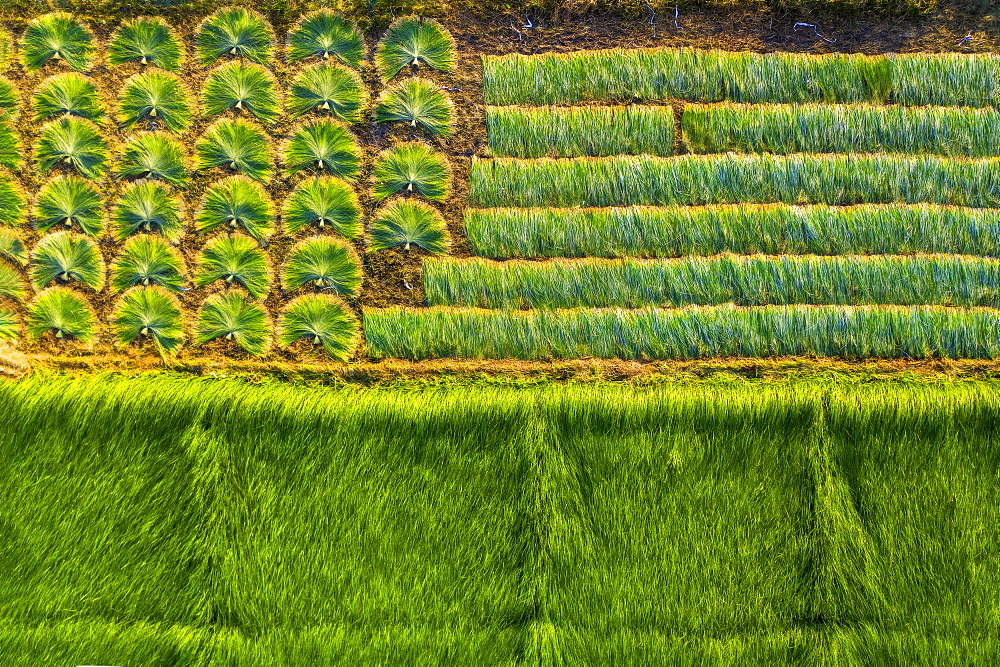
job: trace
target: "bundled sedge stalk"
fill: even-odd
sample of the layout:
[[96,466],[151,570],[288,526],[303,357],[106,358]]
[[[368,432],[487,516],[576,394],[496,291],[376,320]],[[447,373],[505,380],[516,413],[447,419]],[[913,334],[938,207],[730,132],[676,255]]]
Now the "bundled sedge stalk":
[[631,106],[626,107],[533,108],[521,107],[487,107],[486,112],[486,124],[490,151],[496,156],[525,158],[630,155],[646,154],[662,156],[674,155],[674,113],[670,106]]
[[813,356],[851,358],[951,358],[992,359],[1000,357],[1000,311],[989,309],[962,309],[933,306],[899,307],[804,306],[744,307],[697,306],[681,309],[599,309],[510,311],[440,308],[405,308],[367,309],[363,315],[368,354],[374,358],[458,358],[544,360],[593,357],[631,359],[685,359],[731,357]]
[[[696,153],[718,153],[730,151],[746,153],[872,153],[935,154],[962,157],[987,157],[1000,155],[1000,142],[994,129],[1000,124],[1000,113],[993,109],[851,105],[750,105],[725,103],[714,105],[689,105],[685,107],[681,122],[684,141],[689,151]],[[534,155],[515,155],[519,157],[538,157]]]
[[604,206],[637,205],[667,206],[724,203],[769,203],[846,205],[869,203],[933,203],[984,208],[1000,206],[1000,194],[994,186],[1000,179],[1000,160],[972,160],[923,156],[862,155],[726,155],[688,155],[671,158],[640,156],[593,158],[521,160],[503,159],[473,160],[470,176],[470,204],[475,207]]
[[724,255],[661,260],[612,260],[598,259],[498,262],[480,259],[427,258],[422,265],[427,302],[431,305],[506,308],[642,307],[733,304],[744,306],[805,304],[828,305],[934,305],[1000,307],[1000,260],[949,255],[927,256],[754,256]]
[[816,254],[820,255],[937,253],[1000,257],[1000,210],[930,205],[791,206],[782,204],[598,208],[594,209],[530,208],[466,209],[464,223],[473,254],[497,258],[564,257],[673,257],[685,255],[711,255],[727,252],[739,254]]
[[1000,101],[1000,57],[994,55],[918,54],[869,56],[854,54],[741,53],[687,49],[610,49],[565,54],[484,56],[484,100],[491,105],[538,104],[571,104],[588,100],[649,100],[680,99],[695,102],[800,103],[808,102],[843,103],[892,103],[914,106],[930,105],[988,107]]

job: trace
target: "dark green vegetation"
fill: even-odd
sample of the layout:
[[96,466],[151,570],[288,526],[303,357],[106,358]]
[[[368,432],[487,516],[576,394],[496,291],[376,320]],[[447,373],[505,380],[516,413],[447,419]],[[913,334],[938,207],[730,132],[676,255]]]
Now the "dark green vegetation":
[[439,358],[514,359],[537,361],[589,358],[640,360],[787,357],[827,357],[845,359],[1000,359],[1000,313],[995,309],[970,309],[936,306],[812,306],[808,305],[739,307],[725,305],[678,308],[490,310],[445,307],[365,309],[364,320],[368,355],[374,359],[394,358],[417,359]]
[[491,257],[672,257],[686,255],[712,255],[725,252],[745,254],[820,254],[824,255],[941,253],[1000,257],[1000,236],[993,232],[1000,227],[999,210],[932,205],[870,205],[835,207],[824,205],[802,206],[775,204],[738,204],[734,205],[696,206],[584,208],[470,209],[465,212],[465,228],[475,254]]
[[790,304],[861,305],[939,305],[1000,308],[1000,259],[948,255],[884,256],[746,256],[726,254],[709,257],[689,257],[661,260],[623,260],[585,259],[542,262],[441,259],[427,259],[424,263],[424,280],[428,304],[493,308],[639,307],[736,304],[742,306]]
[[1000,539],[997,426],[1000,400],[994,385],[710,385],[668,389],[592,388],[329,391],[162,378],[136,382],[40,378],[0,386],[0,443],[7,464],[0,469],[0,585],[4,598],[0,653],[11,667],[47,664],[114,664],[194,667],[331,664],[570,665],[830,665],[893,664],[992,665],[999,621],[992,601],[1000,576],[992,564]]
[[1000,101],[1000,57],[994,55],[936,54],[895,54],[872,56],[857,54],[816,54],[731,52],[690,49],[611,49],[560,54],[488,56],[484,58],[484,96],[487,104],[571,104],[589,100],[648,100],[675,99],[697,102],[792,103],[818,102],[989,107]]

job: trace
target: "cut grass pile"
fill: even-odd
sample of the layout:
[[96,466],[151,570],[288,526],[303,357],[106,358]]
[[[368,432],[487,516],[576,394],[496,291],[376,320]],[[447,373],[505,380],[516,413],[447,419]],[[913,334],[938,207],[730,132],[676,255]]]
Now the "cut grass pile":
[[0,648],[12,667],[47,664],[177,664],[194,667],[352,663],[505,664],[860,664],[868,656],[886,664],[989,665],[999,623],[989,607],[1000,576],[989,560],[1000,543],[996,451],[997,389],[988,384],[856,387],[823,384],[637,388],[629,387],[332,391],[163,378],[136,381],[36,379],[0,386],[3,526],[4,617],[0,624]]
[[123,149],[117,172],[119,176],[124,178],[160,180],[178,187],[186,187],[188,174],[184,150],[179,140],[162,133],[143,133],[129,141]]
[[297,63],[312,58],[327,60],[333,57],[354,68],[359,68],[365,49],[364,39],[357,25],[353,22],[328,9],[320,9],[303,16],[288,35],[288,58],[290,62]]
[[65,175],[54,178],[42,187],[34,207],[34,228],[41,231],[47,231],[57,226],[64,226],[70,228],[78,228],[90,236],[99,236],[104,227],[105,217],[101,195],[93,184],[74,175]]
[[127,127],[142,123],[146,128],[162,126],[174,133],[179,133],[187,127],[191,118],[191,107],[189,96],[179,78],[166,72],[151,71],[133,76],[126,83],[119,101],[118,121]]
[[369,226],[370,250],[377,250],[403,246],[403,250],[409,250],[411,245],[419,247],[433,254],[444,254],[449,247],[450,239],[444,219],[434,208],[427,204],[413,199],[397,199],[388,203],[377,211]]
[[820,254],[824,255],[940,253],[1000,257],[1000,210],[928,205],[797,206],[780,204],[739,205],[588,208],[466,209],[464,225],[473,254],[497,258],[520,257],[672,257],[686,255],[711,255],[727,252],[742,254]]
[[376,359],[391,358],[419,359],[446,358],[546,360],[593,358],[641,360],[739,357],[815,356],[854,359],[876,358],[889,359],[997,359],[1000,355],[1000,311],[993,309],[968,309],[934,306],[769,306],[742,308],[727,305],[680,308],[536,310],[514,311],[453,308],[404,308],[366,309],[363,318],[368,355]]
[[46,121],[66,115],[81,117],[93,121],[98,121],[103,114],[103,111],[96,87],[86,76],[73,72],[54,75],[43,82],[33,96],[32,104],[35,121]]
[[242,235],[233,234],[216,238],[205,246],[199,258],[199,270],[197,279],[198,285],[208,285],[221,280],[227,287],[236,286],[242,287],[256,299],[262,298],[270,287],[271,277],[267,257],[254,240]]
[[[1000,142],[994,130],[1000,123],[1000,113],[994,109],[851,105],[763,105],[718,104],[714,105],[686,105],[681,118],[683,141],[692,153],[721,153],[730,151],[744,153],[871,153],[936,154],[963,157],[988,157],[1000,155]],[[513,137],[518,132],[512,127],[503,129]],[[541,157],[541,155],[509,154],[516,157]]]
[[31,21],[22,36],[20,47],[22,63],[29,72],[37,71],[49,64],[64,62],[72,69],[82,71],[89,68],[93,60],[94,42],[93,36],[89,29],[66,12],[54,12],[37,18]]
[[152,65],[174,73],[178,70],[183,58],[183,50],[180,40],[168,23],[162,18],[145,17],[123,24],[115,33],[108,47],[108,59],[111,65],[121,65],[127,63],[136,63],[142,65]]
[[858,155],[688,155],[670,158],[635,156],[557,160],[473,159],[470,176],[470,205],[478,207],[596,207],[630,205],[691,205],[721,203],[767,203],[847,205],[869,203],[930,203],[977,207],[1000,207],[1000,195],[993,184],[1000,182],[1000,161],[989,159],[964,159],[927,156]]
[[451,71],[455,65],[455,43],[449,32],[435,20],[421,17],[406,17],[398,20],[388,27],[379,44],[375,57],[375,61],[383,79],[387,81],[407,68],[414,69],[421,67],[427,67],[445,72]]
[[305,69],[299,73],[291,83],[288,110],[292,116],[297,117],[310,112],[317,112],[345,122],[355,123],[360,121],[360,112],[363,105],[367,100],[367,91],[363,82],[357,72],[346,67],[328,63],[324,63]]
[[871,56],[856,54],[816,54],[730,52],[664,48],[660,49],[598,50],[562,54],[483,56],[484,98],[489,105],[544,104],[571,104],[589,100],[653,100],[680,99],[693,102],[793,103],[857,103],[989,107],[1000,101],[1000,57],[990,54],[895,54]]
[[585,107],[534,107],[487,107],[485,112],[489,151],[495,156],[527,158],[554,157],[575,157],[649,154],[660,156],[674,155],[674,110],[668,106]]
[[652,260],[560,259],[542,262],[516,261],[498,262],[483,259],[427,258],[422,265],[426,299],[430,305],[512,309],[523,308],[576,308],[717,305],[732,303],[742,306],[807,304],[820,305],[937,305],[1000,308],[1000,259],[950,255],[882,256],[752,256],[727,254],[709,257]]
[[454,105],[450,98],[431,81],[414,77],[403,81],[385,90],[380,97],[375,112],[375,121],[380,122],[404,122],[415,128],[419,127],[434,135],[446,136],[450,133],[454,111]]

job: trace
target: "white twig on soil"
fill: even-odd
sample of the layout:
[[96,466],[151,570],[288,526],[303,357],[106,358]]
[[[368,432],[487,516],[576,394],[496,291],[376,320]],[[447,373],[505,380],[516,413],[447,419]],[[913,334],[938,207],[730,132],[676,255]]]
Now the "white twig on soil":
[[648,22],[652,29],[652,38],[656,39],[655,12],[653,8],[649,3],[644,0],[640,0],[641,4],[645,6],[650,13]]
[[816,24],[807,23],[803,22],[796,22],[793,26],[793,31],[798,32],[798,27],[812,28],[815,36],[826,42],[833,43],[837,40],[827,38],[818,32],[818,28]]

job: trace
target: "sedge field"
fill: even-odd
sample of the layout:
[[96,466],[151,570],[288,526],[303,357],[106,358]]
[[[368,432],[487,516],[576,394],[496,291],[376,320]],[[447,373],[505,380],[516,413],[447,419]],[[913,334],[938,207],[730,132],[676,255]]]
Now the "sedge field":
[[995,657],[997,569],[998,392],[995,384],[813,383],[632,387],[608,383],[586,387],[313,389],[176,378],[70,380],[49,376],[0,387],[3,451],[0,651],[5,664],[282,665],[373,664],[799,664],[992,664]]

